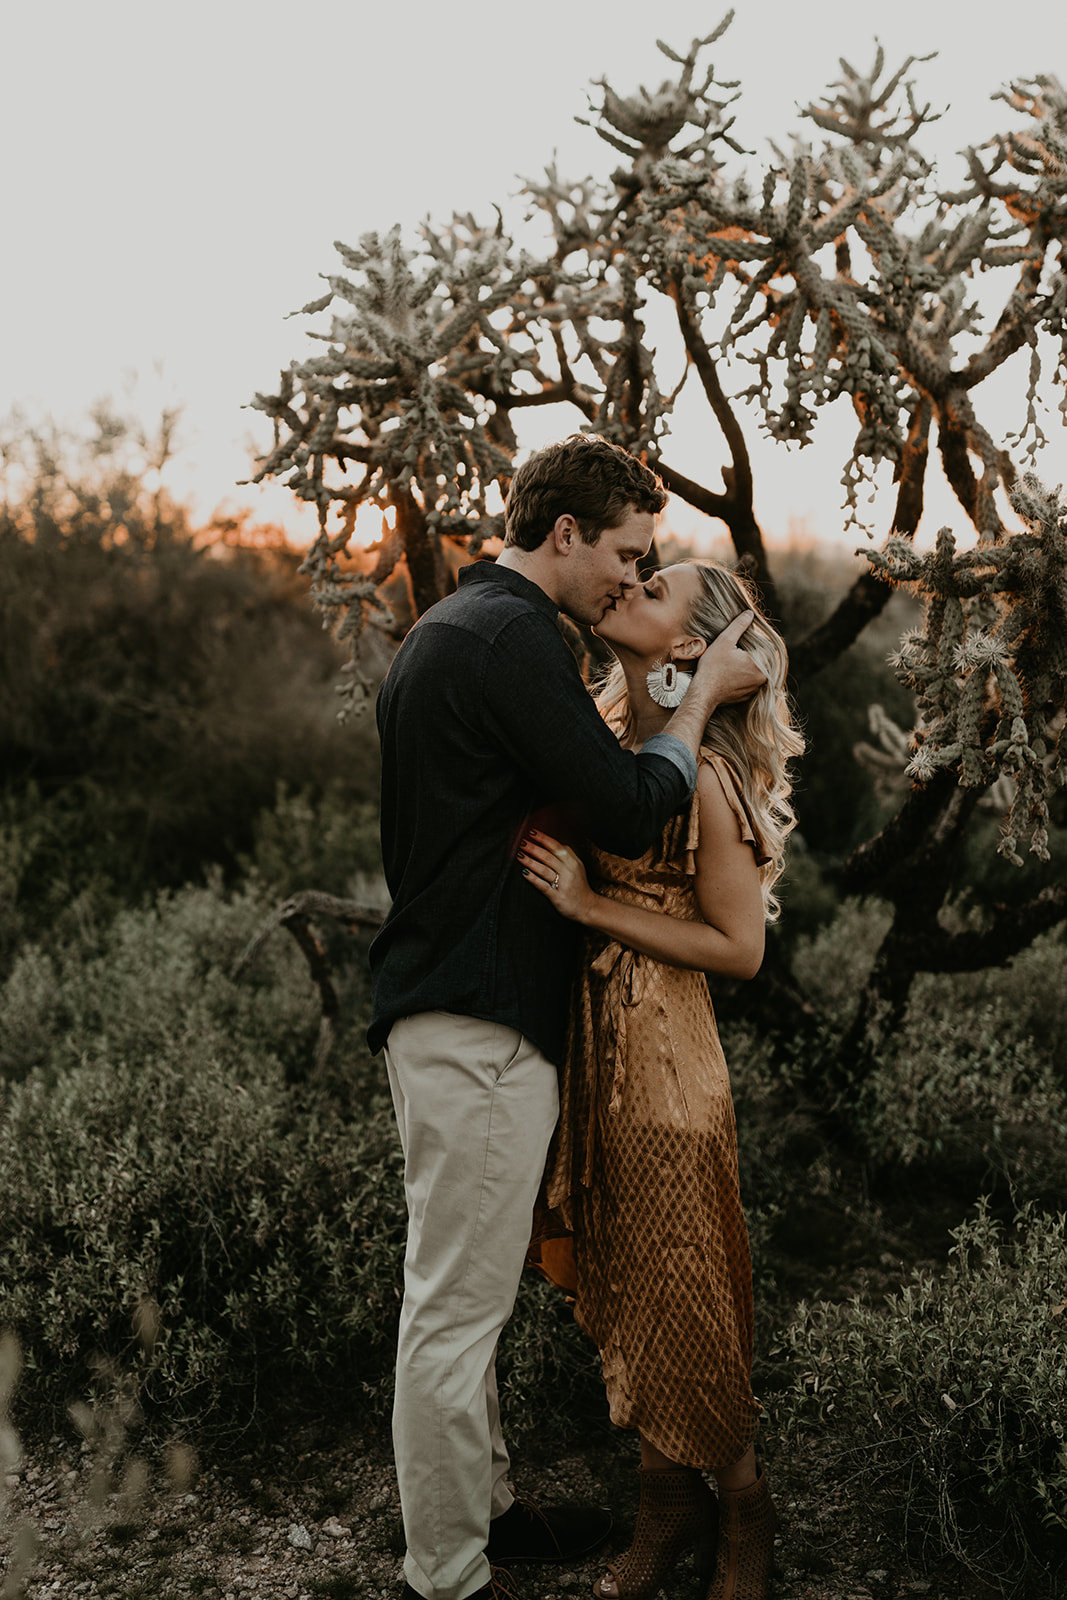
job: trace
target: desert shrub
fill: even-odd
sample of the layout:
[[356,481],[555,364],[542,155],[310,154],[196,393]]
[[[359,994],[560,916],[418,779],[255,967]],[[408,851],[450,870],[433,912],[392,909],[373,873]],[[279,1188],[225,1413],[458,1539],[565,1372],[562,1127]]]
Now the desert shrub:
[[610,1428],[599,1354],[593,1342],[576,1327],[571,1306],[561,1291],[530,1271],[523,1275],[513,1315],[500,1337],[497,1371],[502,1416],[509,1439],[536,1442],[537,1446],[571,1445],[588,1440],[591,1432]]
[[[1005,1177],[1020,1199],[1060,1195],[1067,1185],[1067,1024],[1061,999],[1067,983],[1067,947],[1061,929],[1043,936],[1001,968],[954,974],[918,974],[901,1027],[882,1042],[874,1069],[857,1090],[856,1123],[868,1157],[879,1165],[925,1163],[969,1181],[971,1194],[984,1175]],[[882,902],[848,900],[830,925],[798,941],[793,968],[834,1031],[842,1033],[847,1027],[889,915]]]
[[990,1177],[1002,1176],[1019,1197],[1058,1199],[1067,1189],[1067,1076],[1064,1072],[1064,1022],[1062,996],[1067,980],[1067,949],[1059,933],[1043,937],[1004,968],[947,976],[923,974],[916,980],[908,1013],[862,1091],[857,1115],[869,1150],[875,1161],[908,1166],[923,1162],[945,1169],[980,1168]]
[[296,570],[299,557],[282,546],[254,547],[223,537],[223,529],[193,530],[185,512],[98,446],[84,460],[71,441],[37,441],[16,495],[0,502],[0,868],[9,901],[0,924],[0,961],[24,938],[39,939],[77,898],[108,885],[125,899],[200,877],[205,863],[221,862],[229,871],[251,846],[253,820],[272,803],[278,785],[332,787],[356,807],[376,794],[378,755],[371,718],[337,727],[333,686],[340,659],[337,647],[316,623]]
[[306,787],[294,792],[279,784],[273,808],[261,812],[254,823],[252,851],[243,861],[279,899],[308,888],[361,899],[377,895],[381,868],[377,806],[369,802],[355,800],[345,787],[333,781],[319,794]]
[[1003,1176],[1019,1195],[1062,1195],[1067,1181],[1067,1094],[1053,1064],[1030,1041],[999,1042],[995,1009],[987,1006],[973,1021],[990,1023],[987,1035],[980,1040],[930,1038],[927,1028],[909,1024],[863,1089],[856,1117],[874,1162],[936,1165],[944,1175],[979,1168],[986,1177]]
[[843,1033],[852,1019],[857,1000],[891,920],[892,910],[883,902],[873,898],[863,899],[849,898],[843,902],[835,918],[814,934],[800,938],[794,951],[792,965],[795,977],[830,1027]]
[[[148,907],[122,910],[89,937],[52,947],[24,946],[0,992],[0,1072],[12,1079],[37,1071],[45,1081],[80,1062],[148,1058],[160,1049],[187,1043],[238,1076],[256,1075],[261,1061],[301,1074],[313,1055],[319,1006],[302,957],[284,931],[275,934],[240,980],[232,976],[236,957],[276,902],[276,896],[254,878],[228,893],[217,878],[206,886],[161,892]],[[355,1032],[364,1021],[357,969],[349,993],[349,1027]]]
[[[308,1078],[318,1023],[318,1000],[296,945],[279,929],[238,981],[231,975],[235,958],[288,885],[264,880],[257,869],[237,890],[212,883],[159,894],[149,906],[123,910],[84,939],[23,948],[0,995],[0,1170],[0,1325],[16,1331],[25,1352],[22,1408],[45,1411],[116,1381],[137,1386],[149,1416],[202,1429],[223,1428],[285,1386],[332,1389],[341,1400],[384,1409],[390,1397],[405,1225],[400,1152],[382,1069],[362,1048],[367,983],[356,945],[340,978],[345,1019],[326,1073]],[[500,1384],[513,1433],[575,1438],[603,1406],[596,1351],[578,1332],[562,1296],[530,1278],[501,1345]],[[302,884],[310,856],[291,849],[314,824],[317,809],[299,796],[285,798],[261,832],[264,865],[295,863]],[[366,819],[346,846],[357,873],[369,838]],[[348,820],[339,802],[337,828]]]
[[0,976],[7,972],[17,951],[25,942],[46,937],[50,940],[86,938],[90,928],[112,916],[123,900],[112,880],[91,860],[92,852],[80,836],[84,814],[69,832],[63,805],[49,803],[33,781],[23,786],[0,789]]
[[[85,1059],[150,1050],[163,1039],[194,1038],[220,1062],[236,1067],[252,1051],[279,1061],[291,1077],[303,1076],[313,1057],[319,1018],[318,997],[298,948],[284,930],[276,930],[238,980],[232,975],[237,956],[285,896],[300,888],[323,888],[377,904],[385,890],[380,875],[376,811],[337,784],[318,794],[279,787],[275,806],[255,819],[253,854],[245,859],[246,876],[230,889],[218,868],[210,869],[207,884],[159,892],[145,905],[130,908],[106,893],[81,895],[37,942],[21,942],[0,985],[0,1076],[19,1078],[34,1068],[54,1073]],[[327,920],[321,926],[343,1006],[334,1058],[340,1063],[354,1047],[366,1024],[369,989],[364,944]],[[0,808],[0,874],[4,864],[5,832]],[[340,1064],[333,1076],[344,1081]]]
[[801,1306],[785,1341],[794,1369],[793,1388],[779,1397],[779,1418],[804,1437],[804,1448],[834,1455],[838,1468],[869,1497],[889,1497],[918,1545],[951,1551],[964,1565],[1014,1595],[1055,1594],[1067,1562],[1067,1419],[1063,1403],[1067,1373],[1067,1247],[1063,1218],[1024,1208],[1010,1234],[982,1207],[953,1233],[955,1243],[943,1275],[920,1272],[878,1308],[861,1304]]
[[404,1221],[399,1150],[384,1095],[371,1096],[360,1119],[346,1122],[325,1103],[297,1105],[275,1062],[261,1061],[258,1073],[237,1075],[187,1037],[78,1067],[49,1080],[39,1073],[8,1089],[0,1130],[0,1322],[18,1334],[24,1353],[23,1406],[36,1409],[91,1390],[96,1366],[135,1375],[148,1408],[189,1424],[225,1423],[253,1407],[257,1395],[295,1378],[334,1383],[350,1397],[380,1382],[392,1344]]
[[782,920],[768,930],[770,938],[780,942],[784,951],[791,953],[801,939],[812,939],[823,927],[832,923],[840,910],[842,902],[841,895],[833,880],[833,874],[808,847],[803,835],[794,833],[790,839],[785,871],[776,888],[783,910]]
[[[224,1064],[187,1037],[123,1058],[93,1061],[47,1079],[40,1072],[8,1089],[0,1120],[0,1323],[17,1334],[25,1359],[19,1414],[39,1421],[86,1394],[105,1400],[117,1381],[138,1392],[147,1419],[162,1431],[179,1425],[208,1438],[300,1392],[308,1402],[385,1414],[390,1400],[406,1226],[400,1149],[381,1069],[364,1058],[357,1068],[360,1114],[345,1118],[326,1099],[286,1085],[276,1062]],[[558,1292],[530,1276],[523,1282],[514,1316],[501,1341],[498,1369],[502,1401],[511,1435],[575,1441],[605,1416],[598,1357]]]
[[964,1038],[983,1037],[1007,1045],[1031,1042],[1051,1064],[1057,1065],[1062,1081],[1067,1081],[1067,1010],[1062,1003],[1067,984],[1067,945],[1062,927],[1038,938],[1003,967],[951,975],[921,974],[915,979],[911,1000],[913,1017],[926,1014],[943,1018]]

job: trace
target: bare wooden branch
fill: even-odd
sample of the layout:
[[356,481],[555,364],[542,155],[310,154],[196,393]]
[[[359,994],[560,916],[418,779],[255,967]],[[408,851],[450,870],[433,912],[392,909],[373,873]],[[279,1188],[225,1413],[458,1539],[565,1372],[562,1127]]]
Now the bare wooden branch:
[[915,942],[915,958],[920,971],[942,973],[972,971],[1003,964],[1020,951],[1028,947],[1039,934],[1047,931],[1067,919],[1067,884],[1059,883],[1045,887],[1019,906],[1000,905],[993,909],[994,921],[988,929],[981,931],[967,930],[951,933],[939,925],[934,929],[920,929]]
[[415,614],[419,617],[454,586],[447,575],[438,543],[428,537],[425,513],[409,490],[394,489],[390,499],[396,510],[396,526],[404,551]]
[[567,373],[557,382],[546,382],[542,388],[534,391],[519,390],[503,391],[487,382],[468,380],[469,390],[490,401],[499,412],[507,413],[511,411],[554,404],[571,403],[591,422],[599,409],[596,397],[574,379],[573,374]]
[[265,942],[277,927],[287,924],[290,918],[305,918],[316,915],[333,917],[351,930],[377,931],[384,919],[380,909],[356,901],[334,896],[321,891],[302,891],[288,898],[275,909],[245,947],[232,969],[232,975],[235,980],[240,978],[257,957]]
[[732,407],[721,385],[716,367],[679,280],[676,274],[670,290],[688,356],[697,371],[706,397],[730,451],[732,474],[729,486],[730,495],[742,506],[751,512],[753,501],[753,483],[750,460],[743,432]]
[[310,975],[319,993],[321,1014],[313,1068],[317,1074],[324,1069],[332,1047],[340,1007],[326,953],[312,930],[309,918],[315,915],[332,917],[353,931],[359,929],[375,931],[381,926],[383,915],[379,910],[356,901],[340,898],[321,891],[303,891],[292,896],[275,909],[243,950],[232,970],[232,976],[236,981],[248,969],[276,927],[285,927],[295,940],[308,965]]
[[[748,571],[759,589],[763,608],[772,619],[779,615],[776,585],[769,569],[761,530],[750,508],[737,501],[731,493],[718,494],[695,482],[659,458],[654,466],[667,489],[706,514],[721,520],[726,524],[739,559],[746,561]],[[723,475],[729,486],[731,468],[723,467]]]
[[901,806],[878,833],[858,847],[845,863],[840,885],[847,894],[871,893],[891,872],[898,871],[909,861],[957,786],[956,774],[946,769],[941,771],[926,786],[913,788]]
[[668,490],[707,515],[724,521],[732,508],[732,503],[728,495],[710,490],[686,476],[660,458],[656,464],[656,470]]

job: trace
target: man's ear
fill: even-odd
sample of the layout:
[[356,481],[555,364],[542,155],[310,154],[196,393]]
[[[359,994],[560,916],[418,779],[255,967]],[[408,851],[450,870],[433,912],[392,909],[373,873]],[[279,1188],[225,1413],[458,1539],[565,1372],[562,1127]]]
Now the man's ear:
[[707,647],[708,641],[702,637],[696,636],[691,636],[672,647],[670,654],[673,659],[695,661],[703,654]]
[[579,541],[580,537],[577,523],[573,516],[566,513],[557,518],[550,535],[551,544],[558,555],[567,555]]

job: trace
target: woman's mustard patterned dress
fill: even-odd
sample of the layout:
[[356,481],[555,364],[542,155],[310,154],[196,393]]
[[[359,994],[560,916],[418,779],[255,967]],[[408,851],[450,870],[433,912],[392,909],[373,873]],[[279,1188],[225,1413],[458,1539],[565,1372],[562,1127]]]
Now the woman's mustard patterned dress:
[[[576,1320],[600,1348],[612,1421],[636,1429],[670,1460],[692,1467],[726,1467],[741,1457],[755,1436],[759,1407],[750,1387],[753,1318],[750,1255],[739,1191],[736,1132],[729,1080],[704,973],[672,967],[593,934],[587,941],[573,998],[568,1054],[562,1078],[560,1119],[546,1171],[545,1199],[575,1236]],[[589,876],[600,894],[688,920],[700,920],[693,887],[699,826],[696,795],[689,809],[671,820],[658,844],[636,862],[593,850]],[[705,750],[700,758],[713,764],[745,838],[763,855],[732,768]]]

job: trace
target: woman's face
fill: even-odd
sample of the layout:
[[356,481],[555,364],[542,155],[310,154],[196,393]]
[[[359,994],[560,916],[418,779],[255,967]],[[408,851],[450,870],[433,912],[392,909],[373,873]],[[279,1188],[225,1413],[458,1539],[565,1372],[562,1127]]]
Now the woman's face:
[[646,581],[632,586],[606,610],[594,631],[614,648],[621,648],[651,661],[665,659],[696,638],[690,626],[689,620],[700,589],[700,580],[696,570],[685,565],[676,565],[659,571]]

